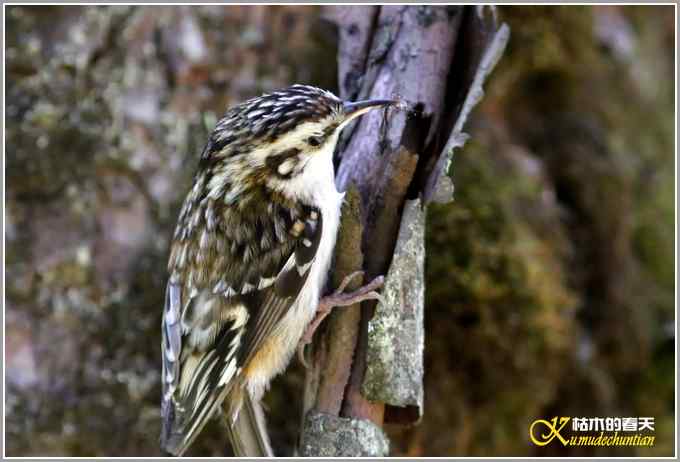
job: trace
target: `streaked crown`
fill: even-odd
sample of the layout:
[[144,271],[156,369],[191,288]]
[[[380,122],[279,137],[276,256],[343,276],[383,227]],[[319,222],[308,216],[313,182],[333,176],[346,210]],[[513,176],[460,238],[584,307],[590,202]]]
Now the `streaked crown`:
[[229,110],[215,128],[212,140],[216,148],[233,144],[242,145],[267,142],[272,143],[285,134],[291,132],[302,123],[312,123],[328,120],[331,125],[331,120],[342,115],[343,102],[331,92],[307,85],[294,85],[288,88],[250,99],[236,106]]

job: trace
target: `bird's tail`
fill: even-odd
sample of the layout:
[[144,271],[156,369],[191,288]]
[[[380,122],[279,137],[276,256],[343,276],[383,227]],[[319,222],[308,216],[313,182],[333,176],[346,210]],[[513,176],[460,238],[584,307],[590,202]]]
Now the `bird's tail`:
[[178,412],[177,408],[173,402],[163,402],[162,411],[161,449],[167,454],[175,456],[182,456],[192,443],[206,424],[226,395],[226,391],[222,390],[220,394],[216,397],[210,397],[209,401],[205,406],[207,410],[199,413],[199,418],[194,414],[187,416],[182,412]]
[[232,447],[235,456],[244,457],[274,457],[269,440],[263,410],[259,402],[253,401],[250,397],[247,391],[242,395],[244,395],[242,406],[236,418],[233,422],[227,422],[227,431]]

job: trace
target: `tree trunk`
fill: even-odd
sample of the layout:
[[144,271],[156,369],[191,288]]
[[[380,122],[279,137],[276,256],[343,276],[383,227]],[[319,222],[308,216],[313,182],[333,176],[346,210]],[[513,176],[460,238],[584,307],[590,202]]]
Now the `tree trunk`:
[[300,453],[307,456],[383,456],[389,453],[389,442],[382,430],[383,423],[414,424],[421,418],[423,406],[423,364],[424,246],[425,206],[432,201],[445,202],[452,199],[453,186],[447,174],[453,150],[462,146],[468,136],[461,131],[471,108],[482,98],[482,84],[502,53],[510,33],[506,25],[497,27],[494,9],[468,6],[403,6],[329,7],[325,16],[338,26],[340,34],[338,65],[341,97],[347,100],[401,98],[410,104],[411,111],[370,112],[345,130],[338,149],[336,182],[339,190],[347,192],[337,246],[331,286],[337,286],[346,275],[363,268],[366,282],[386,274],[382,300],[334,310],[317,334],[310,350],[311,361],[306,377]]

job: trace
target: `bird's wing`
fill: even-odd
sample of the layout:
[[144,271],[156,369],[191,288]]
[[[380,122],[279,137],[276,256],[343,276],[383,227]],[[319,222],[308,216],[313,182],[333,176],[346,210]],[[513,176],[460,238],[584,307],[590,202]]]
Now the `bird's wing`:
[[298,244],[293,252],[277,275],[271,286],[264,290],[254,292],[245,296],[244,300],[248,305],[252,315],[248,323],[242,347],[239,354],[241,364],[247,364],[289,309],[302,289],[307,279],[312,264],[320,243],[323,225],[321,214],[315,210],[308,215],[304,229],[301,233]]
[[[242,368],[249,361],[295,301],[306,280],[320,241],[322,230],[322,217],[318,210],[306,207],[298,210],[279,210],[273,223],[248,224],[258,230],[259,236],[246,236],[244,232],[218,237],[228,242],[214,243],[232,258],[220,258],[221,253],[201,250],[200,238],[183,240],[190,248],[173,249],[175,264],[182,258],[189,268],[174,273],[167,286],[163,325],[163,388],[162,411],[163,425],[161,444],[170,453],[181,455],[224,399]],[[249,259],[249,265],[234,265],[236,257]],[[207,274],[208,287],[201,287],[196,281]],[[192,265],[186,261],[199,262]]]

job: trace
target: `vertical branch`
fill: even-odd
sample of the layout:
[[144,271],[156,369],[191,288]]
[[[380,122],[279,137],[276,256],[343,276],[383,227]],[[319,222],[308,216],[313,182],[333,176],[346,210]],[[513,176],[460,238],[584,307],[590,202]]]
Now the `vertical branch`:
[[[364,235],[370,245],[370,257],[365,258],[365,266],[369,279],[381,274],[385,274],[394,249],[394,241],[398,227],[400,215],[400,210],[417,163],[417,156],[405,149],[401,149],[391,160],[387,166],[386,174],[382,179],[386,183],[380,189],[384,191],[382,207],[376,211],[369,228],[365,230]],[[366,352],[368,348],[368,325],[373,315],[375,307],[375,302],[363,302],[362,313],[356,357],[353,365],[351,378],[347,391],[347,398],[343,411],[343,415],[372,421],[377,425],[382,425],[384,418],[384,403],[376,401],[368,401],[361,392],[366,368]]]
[[381,429],[384,422],[415,423],[422,414],[422,379],[424,264],[424,207],[433,199],[442,199],[440,188],[451,193],[451,188],[442,187],[453,148],[462,146],[462,126],[472,106],[482,97],[481,85],[508,41],[506,28],[497,29],[495,19],[477,7],[444,6],[375,6],[367,7],[331,7],[326,13],[340,28],[339,67],[341,96],[345,99],[386,99],[398,96],[412,105],[412,112],[369,113],[344,131],[338,148],[337,189],[348,190],[336,251],[334,285],[353,270],[365,269],[367,280],[387,274],[383,300],[376,311],[375,301],[336,311],[313,344],[313,363],[307,374],[301,448],[303,455],[328,456],[380,456],[388,454],[388,441]]
[[[320,329],[317,335],[317,341],[313,343],[311,364],[307,374],[303,414],[312,409],[339,417],[346,386],[349,381],[354,352],[358,340],[361,315],[361,306],[357,304],[333,311],[326,320],[324,329]],[[362,235],[363,231],[361,220],[360,199],[356,188],[352,188],[346,192],[345,202],[342,209],[341,230],[338,235],[333,276],[331,282],[333,287],[337,287],[345,276],[363,268],[363,254],[360,241],[355,238]],[[355,280],[347,287],[350,291],[361,286],[361,281]]]

